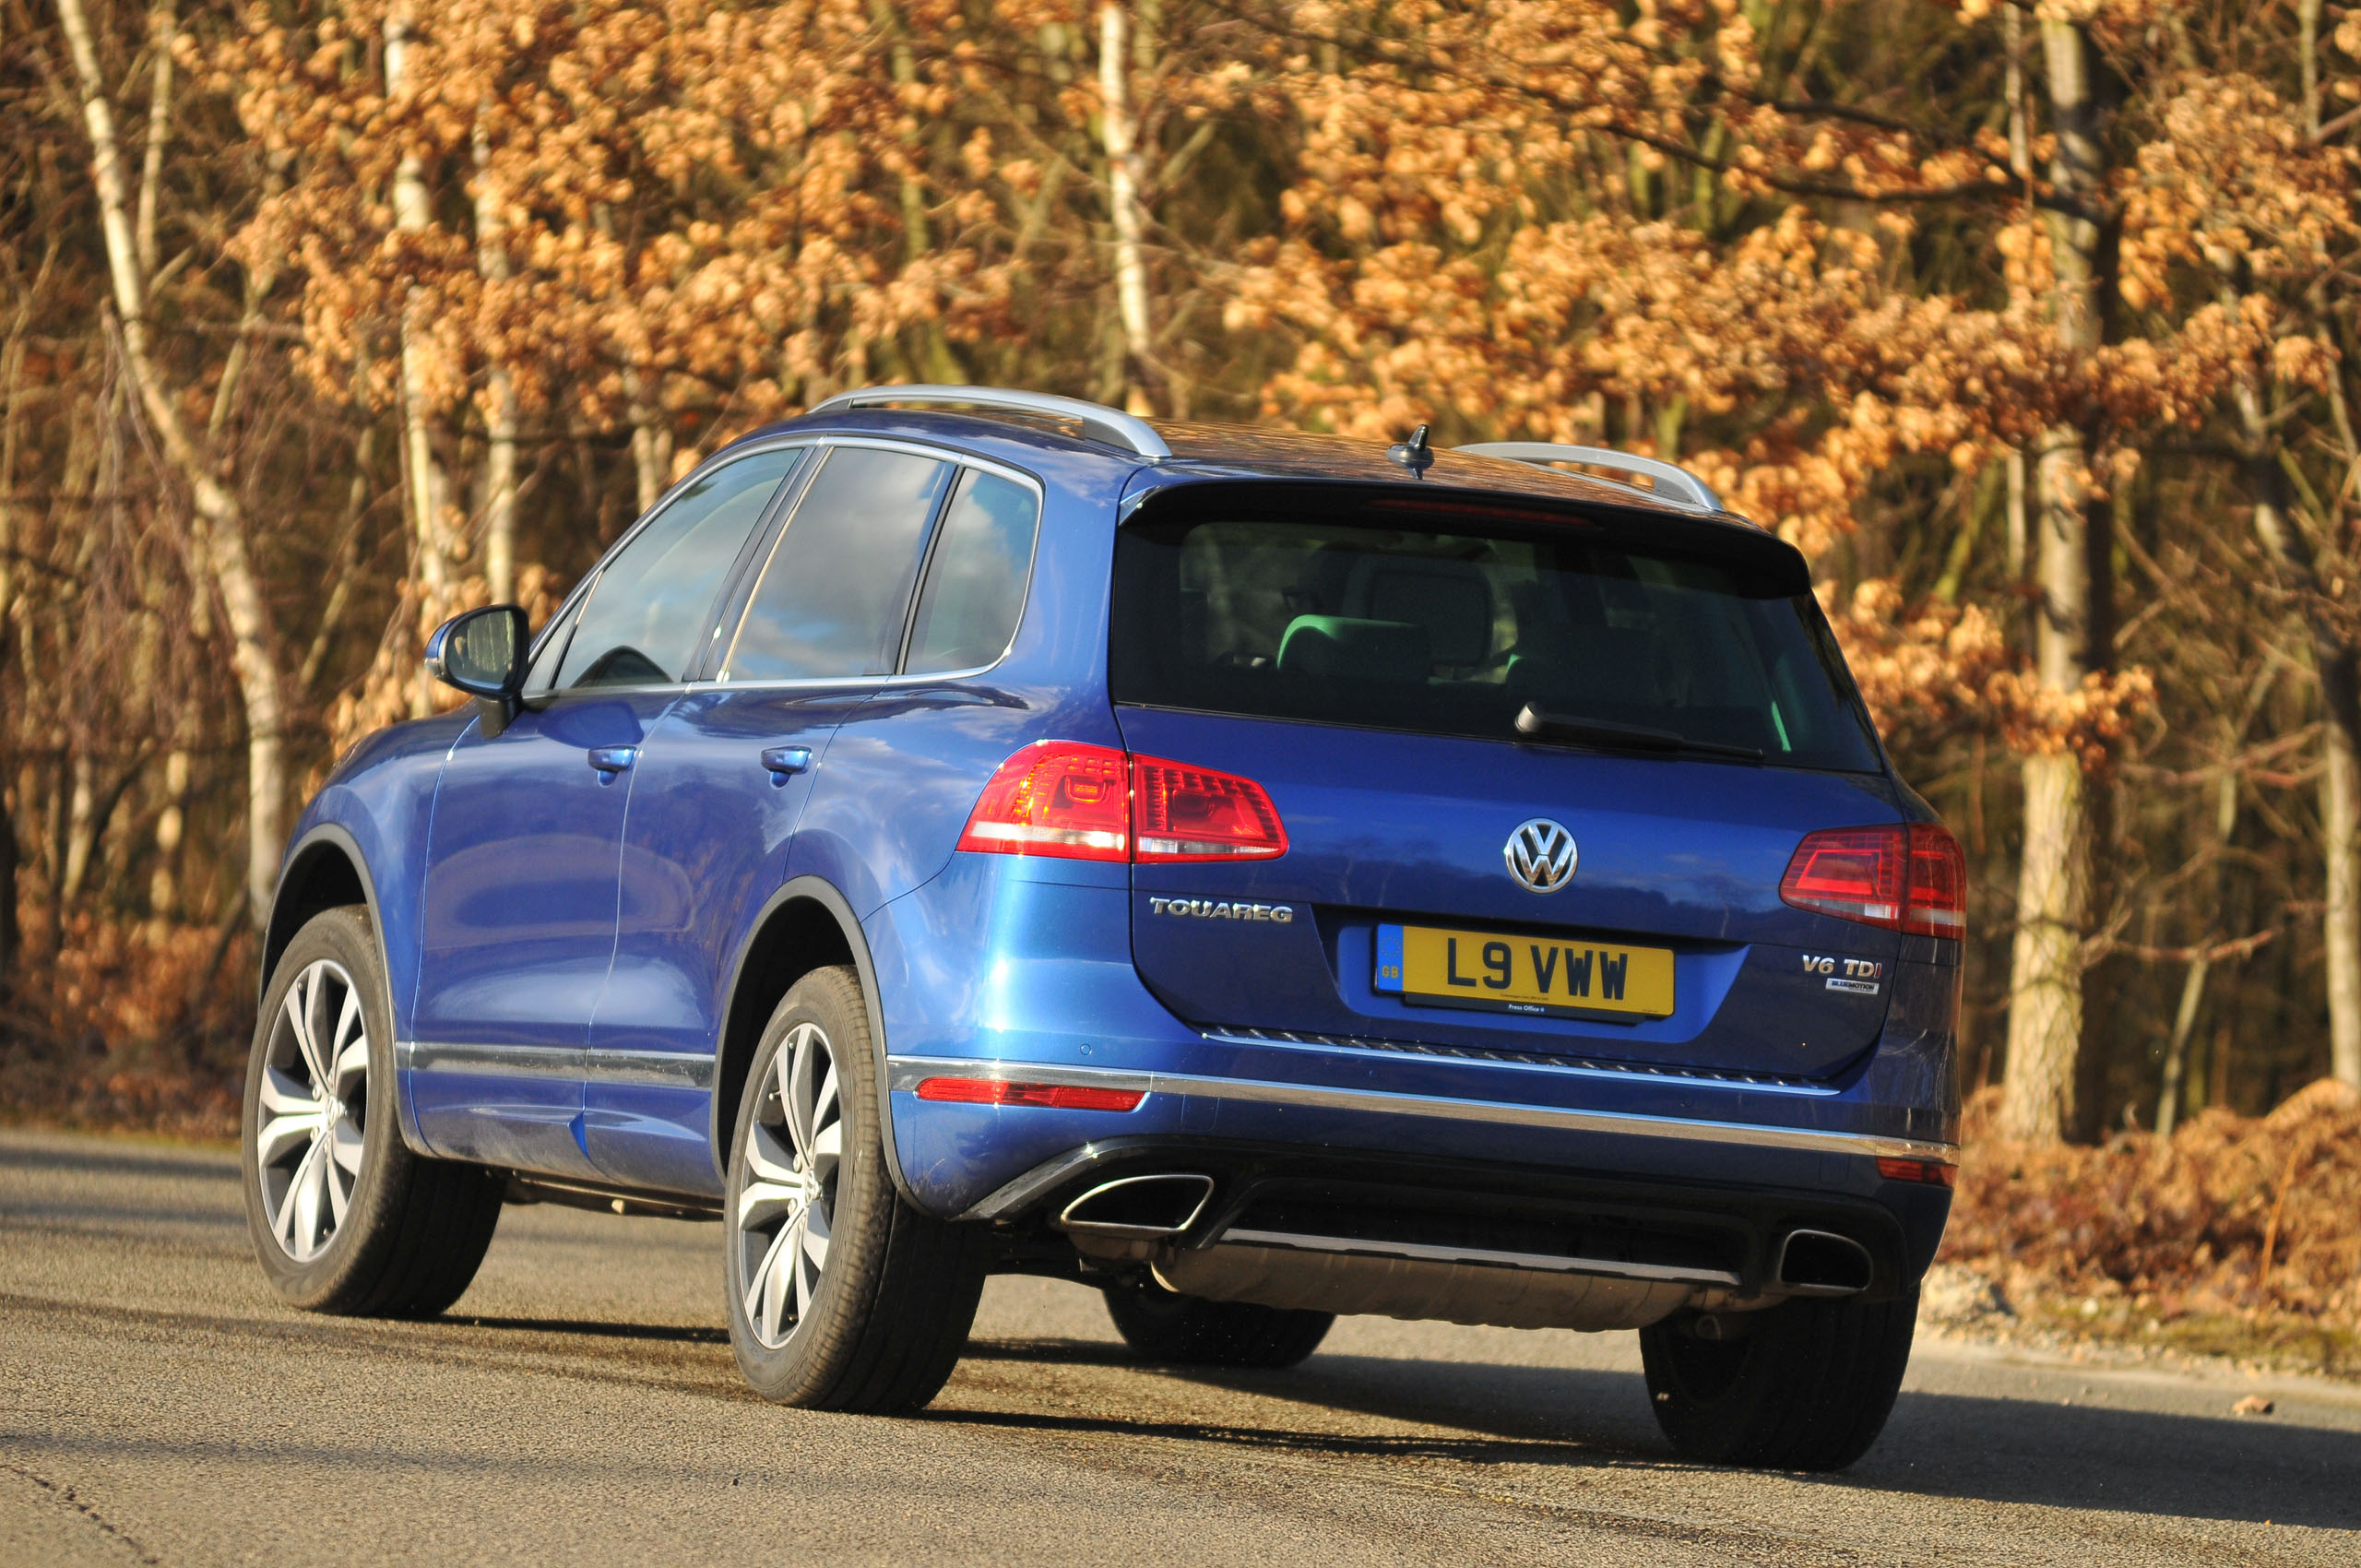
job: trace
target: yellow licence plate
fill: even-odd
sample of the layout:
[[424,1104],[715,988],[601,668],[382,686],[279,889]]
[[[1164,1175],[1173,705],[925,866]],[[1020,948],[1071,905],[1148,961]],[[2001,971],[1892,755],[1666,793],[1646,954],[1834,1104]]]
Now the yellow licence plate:
[[1667,1016],[1674,1011],[1674,954],[1660,948],[1417,926],[1382,925],[1377,928],[1375,990],[1400,994],[1406,1003],[1476,1008],[1539,1016],[1616,1015],[1644,1017]]

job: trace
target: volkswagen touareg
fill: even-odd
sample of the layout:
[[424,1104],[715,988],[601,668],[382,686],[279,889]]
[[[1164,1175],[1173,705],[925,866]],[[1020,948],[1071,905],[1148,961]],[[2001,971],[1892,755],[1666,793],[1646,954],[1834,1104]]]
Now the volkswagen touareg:
[[1795,551],[1673,465],[1593,448],[1516,444],[1448,449],[1146,422],[1076,400],[978,388],[889,387],[839,397],[719,451],[637,520],[538,633],[512,605],[459,615],[433,638],[427,666],[473,703],[371,736],[342,759],[298,824],[269,921],[243,1127],[248,1213],[263,1268],[291,1303],[326,1313],[431,1315],[468,1288],[506,1201],[718,1220],[730,1338],[755,1389],[797,1405],[887,1412],[924,1405],[951,1374],[989,1273],[1046,1274],[1099,1289],[1123,1340],[1150,1360],[1283,1368],[1311,1354],[1338,1313],[1639,1334],[1655,1410],[1678,1450],[1706,1460],[1810,1468],[1845,1465],[1872,1443],[1893,1402],[1955,1169],[1954,1038],[1964,900],[1960,850],[1886,756]]

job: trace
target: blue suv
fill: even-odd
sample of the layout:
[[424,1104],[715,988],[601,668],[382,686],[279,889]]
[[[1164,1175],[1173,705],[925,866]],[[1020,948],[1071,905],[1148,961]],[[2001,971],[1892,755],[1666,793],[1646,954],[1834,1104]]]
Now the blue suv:
[[1340,1313],[1640,1333],[1654,1408],[1676,1447],[1708,1461],[1826,1469],[1865,1452],[1894,1400],[1954,1171],[1963,866],[1958,847],[1892,767],[1812,595],[1804,559],[1677,467],[1592,448],[1513,444],[1447,450],[1144,421],[1078,400],[969,387],[887,387],[836,398],[718,453],[637,522],[537,636],[511,605],[460,615],[433,638],[427,664],[473,705],[372,736],[341,760],[298,825],[268,923],[243,1134],[248,1217],[263,1269],[295,1306],[341,1313],[434,1314],[469,1284],[505,1202],[552,1202],[719,1222],[731,1343],[754,1388],[793,1405],[883,1411],[923,1406],[955,1366],[988,1273],[1045,1274],[1100,1288],[1122,1337],[1148,1359],[1269,1368],[1300,1361]]

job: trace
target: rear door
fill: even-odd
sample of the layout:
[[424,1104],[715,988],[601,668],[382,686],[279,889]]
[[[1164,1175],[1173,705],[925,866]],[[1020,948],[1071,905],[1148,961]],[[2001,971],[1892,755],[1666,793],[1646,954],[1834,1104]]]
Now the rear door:
[[437,1153],[558,1174],[592,1174],[582,1127],[585,1036],[614,954],[618,856],[641,747],[706,651],[717,597],[799,452],[772,450],[731,462],[681,492],[611,555],[560,627],[543,639],[524,709],[496,736],[472,726],[451,751],[437,794],[425,874],[412,1089],[421,1132]]
[[1253,778],[1271,794],[1290,842],[1275,861],[1135,867],[1133,941],[1142,976],[1180,1016],[1207,1028],[1286,1031],[1739,1073],[1816,1077],[1839,1070],[1878,1037],[1897,935],[1784,904],[1780,878],[1805,833],[1901,819],[1880,755],[1792,550],[1736,525],[1547,515],[1525,503],[1363,501],[1342,490],[1204,485],[1153,499],[1119,539],[1110,687],[1129,750]]

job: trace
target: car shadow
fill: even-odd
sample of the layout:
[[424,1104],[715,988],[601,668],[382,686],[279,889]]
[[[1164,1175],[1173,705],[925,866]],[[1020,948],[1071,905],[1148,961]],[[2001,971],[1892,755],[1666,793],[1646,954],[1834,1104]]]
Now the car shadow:
[[[1878,1445],[1847,1472],[1797,1479],[1846,1490],[2179,1517],[2341,1528],[2361,1528],[2361,1434],[2273,1420],[2218,1418],[1947,1393],[1904,1392]],[[1144,1363],[1112,1344],[1072,1341],[1007,1341],[970,1345],[967,1354],[998,1360],[1116,1365],[1232,1390],[1467,1435],[1343,1436],[1331,1431],[986,1412],[943,1412],[943,1419],[1025,1427],[1054,1427],[1343,1454],[1412,1454],[1477,1463],[1602,1467],[1684,1467],[1656,1430],[1638,1372],[1320,1355],[1290,1372],[1244,1372]]]

